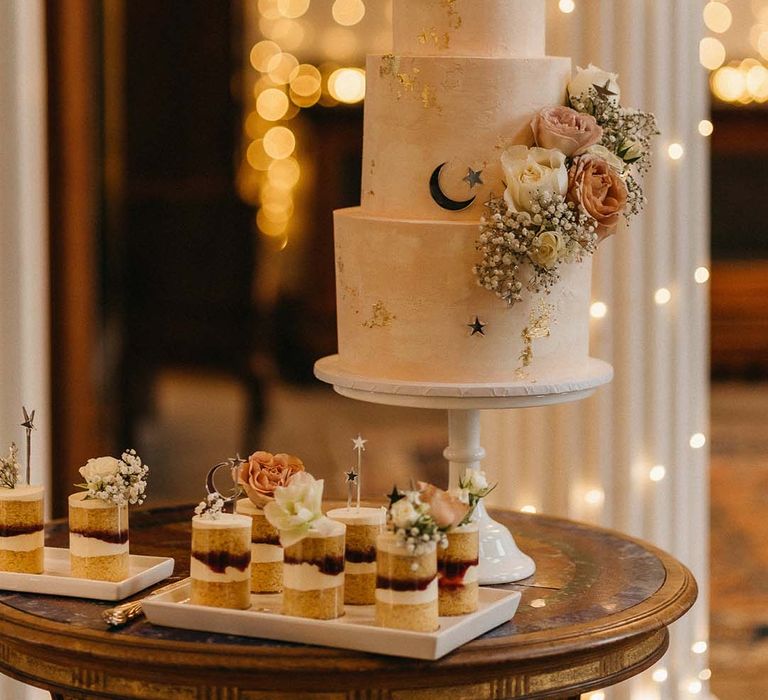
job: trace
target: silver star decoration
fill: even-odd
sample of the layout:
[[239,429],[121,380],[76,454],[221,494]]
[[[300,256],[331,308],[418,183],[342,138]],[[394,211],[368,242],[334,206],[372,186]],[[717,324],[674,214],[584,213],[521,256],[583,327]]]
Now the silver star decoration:
[[362,438],[359,434],[356,439],[352,439],[354,446],[353,450],[360,450],[365,451],[365,444],[368,440]]
[[484,184],[483,180],[481,179],[482,171],[475,171],[470,167],[468,169],[468,173],[463,179],[463,181],[467,182],[470,188],[471,189],[478,185]]
[[357,472],[353,469],[348,470],[350,471],[345,472],[346,479],[346,483],[353,483],[357,482],[358,476]]
[[472,329],[471,336],[480,335],[485,337],[485,332],[484,330],[487,324],[483,324],[476,315],[474,322],[466,325]]
[[28,413],[26,408],[22,406],[24,421],[21,426],[28,430],[32,430],[35,429],[33,423],[35,415],[35,410],[32,411],[31,414]]
[[240,456],[238,452],[235,457],[231,458],[228,460],[234,469],[240,465],[246,463],[247,460],[243,459]]
[[603,86],[597,84],[593,84],[594,89],[600,97],[607,99],[612,96],[617,96],[618,93],[612,91],[609,86],[610,84],[610,79],[605,82]]

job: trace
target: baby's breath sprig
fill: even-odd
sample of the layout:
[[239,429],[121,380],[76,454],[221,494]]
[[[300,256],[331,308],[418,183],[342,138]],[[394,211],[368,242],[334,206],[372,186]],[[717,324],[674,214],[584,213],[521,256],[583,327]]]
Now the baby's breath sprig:
[[195,509],[194,513],[204,519],[213,520],[217,520],[221,517],[225,503],[225,499],[218,492],[208,493],[206,500],[200,502]]
[[12,442],[10,445],[8,458],[0,457],[0,486],[11,489],[15,488],[19,480],[20,466],[18,462],[18,449],[15,443]]
[[476,246],[482,257],[481,262],[473,268],[479,285],[492,292],[511,306],[523,300],[525,291],[533,293],[548,292],[560,279],[560,264],[565,263],[580,262],[584,256],[593,254],[597,246],[597,223],[584,209],[557,193],[545,191],[538,194],[531,209],[532,213],[510,211],[504,198],[492,196],[486,205],[487,212],[481,220],[480,233]]
[[109,458],[103,458],[94,461],[99,462],[103,459],[110,460],[114,463],[114,467],[108,464],[106,468],[99,468],[89,469],[89,465],[79,471],[85,479],[85,483],[76,485],[87,490],[86,499],[95,499],[114,504],[118,506],[142,504],[146,498],[147,476],[149,469],[133,449],[128,449],[122,453],[120,461]]
[[439,528],[437,524],[430,514],[429,505],[423,502],[418,491],[400,492],[401,498],[392,503],[388,511],[388,521],[399,542],[410,554],[419,555],[426,552],[433,542],[444,549],[449,545],[445,532]]

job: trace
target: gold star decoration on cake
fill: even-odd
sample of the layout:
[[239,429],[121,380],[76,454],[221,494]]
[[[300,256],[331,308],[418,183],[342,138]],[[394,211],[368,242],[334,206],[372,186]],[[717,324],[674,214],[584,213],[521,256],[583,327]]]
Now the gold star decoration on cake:
[[485,336],[485,330],[484,330],[487,325],[480,321],[478,316],[476,316],[474,322],[466,325],[471,329],[471,336],[479,335],[481,336]]
[[617,96],[617,93],[612,91],[609,86],[610,86],[610,78],[602,86],[598,84],[592,84],[595,90],[599,96],[605,99],[608,99],[613,96]]
[[470,167],[467,174],[463,179],[463,181],[467,182],[470,188],[471,189],[478,185],[484,184],[483,180],[481,179],[482,171],[475,171]]

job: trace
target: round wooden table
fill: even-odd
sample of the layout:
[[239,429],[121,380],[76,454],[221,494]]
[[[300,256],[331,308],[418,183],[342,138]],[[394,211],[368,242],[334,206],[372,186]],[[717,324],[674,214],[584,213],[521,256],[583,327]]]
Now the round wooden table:
[[[668,644],[668,625],[692,607],[698,589],[690,572],[671,556],[647,544],[610,531],[551,517],[498,511],[493,515],[512,530],[522,550],[533,556],[538,568],[533,577],[507,587],[522,591],[522,600],[514,619],[435,662],[419,661],[350,651],[156,627],[141,618],[118,630],[109,630],[100,613],[111,604],[80,599],[0,592],[0,670],[7,675],[50,691],[54,699],[231,700],[421,700],[532,698],[573,698],[586,691],[612,685],[653,665],[664,653]],[[132,513],[131,546],[133,553],[176,557],[175,579],[188,574],[191,507],[166,507]],[[58,522],[47,527],[48,546],[67,546],[66,523]]]

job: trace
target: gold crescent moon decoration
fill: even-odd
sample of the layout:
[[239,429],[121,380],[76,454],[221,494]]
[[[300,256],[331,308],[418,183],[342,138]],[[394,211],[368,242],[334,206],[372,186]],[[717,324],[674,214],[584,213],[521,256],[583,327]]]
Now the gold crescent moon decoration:
[[462,201],[454,200],[446,196],[442,190],[440,184],[440,175],[447,162],[443,162],[433,172],[430,179],[430,193],[434,201],[442,208],[451,211],[461,211],[469,207],[474,203],[476,196],[474,196],[470,199]]

